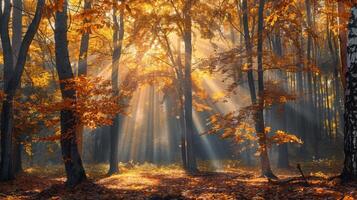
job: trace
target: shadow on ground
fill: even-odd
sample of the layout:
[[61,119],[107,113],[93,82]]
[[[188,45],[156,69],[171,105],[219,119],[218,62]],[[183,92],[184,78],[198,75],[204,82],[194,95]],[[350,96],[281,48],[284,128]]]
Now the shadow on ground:
[[283,184],[277,183],[272,183],[263,178],[258,177],[256,173],[241,170],[233,172],[215,173],[201,173],[197,175],[187,175],[181,170],[166,170],[158,169],[156,170],[139,170],[131,171],[109,177],[101,177],[97,179],[91,179],[74,188],[70,189],[64,186],[64,178],[60,177],[40,177],[28,174],[21,174],[15,181],[3,183],[0,183],[0,199],[4,198],[23,199],[91,199],[95,200],[100,199],[149,199],[153,200],[166,199],[342,199],[357,198],[356,185],[350,185],[341,186],[338,182],[328,180],[321,178],[314,178],[309,181],[309,186],[303,185],[301,180]]

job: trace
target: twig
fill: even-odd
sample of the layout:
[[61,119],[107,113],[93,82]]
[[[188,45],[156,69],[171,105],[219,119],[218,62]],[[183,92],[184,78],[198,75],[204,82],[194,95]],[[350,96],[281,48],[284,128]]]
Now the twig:
[[304,174],[301,168],[301,165],[299,164],[297,164],[297,167],[301,175],[305,182],[306,186],[310,186],[310,184],[309,184],[307,179]]
[[341,178],[341,175],[338,175],[330,177],[326,180],[331,181],[335,179]]

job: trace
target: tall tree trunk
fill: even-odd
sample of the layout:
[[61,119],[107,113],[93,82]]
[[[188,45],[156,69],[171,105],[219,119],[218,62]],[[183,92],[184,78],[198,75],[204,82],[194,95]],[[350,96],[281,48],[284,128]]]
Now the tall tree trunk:
[[243,21],[244,37],[246,52],[247,56],[248,72],[247,70],[248,81],[251,98],[252,104],[256,104],[256,91],[254,82],[253,71],[253,60],[252,55],[253,57],[253,52],[252,47],[250,34],[249,27],[249,21],[248,12],[249,12],[248,8],[248,4],[247,0],[243,0],[242,2],[243,16]]
[[[339,19],[338,17],[339,26],[338,33],[339,43],[340,63],[340,67],[338,70],[336,66],[336,72],[334,72],[338,75],[336,77],[335,75],[336,81],[339,73],[340,82],[343,90],[345,90],[346,86],[346,79],[345,79],[347,68],[347,21],[349,20],[344,19],[343,16],[346,11],[344,3],[340,0],[338,3],[338,13]],[[342,131],[343,129],[344,120],[343,113],[343,95],[337,95],[337,98],[339,98],[340,104],[338,111],[339,111],[339,127]],[[339,93],[340,93],[339,88],[335,91]]]
[[[296,75],[297,86],[297,90],[299,97],[298,101],[296,103],[297,108],[297,112],[295,112],[297,116],[296,124],[297,130],[298,132],[299,130],[299,135],[304,143],[305,141],[306,143],[306,132],[303,125],[305,120],[302,109],[305,107],[305,98],[303,80],[304,57],[303,54],[304,54],[303,47],[303,42],[302,40],[298,43],[301,45],[297,47],[299,67],[298,71]],[[306,144],[302,144],[299,150],[299,155],[303,158],[306,154]]]
[[[12,146],[13,108],[13,100],[8,98],[8,100],[5,99],[2,106],[1,121],[1,158],[0,179],[5,181],[13,179],[14,177],[12,166]],[[1,18],[0,28],[1,33],[1,37],[3,52],[4,74],[4,89],[8,88],[11,76],[13,72],[13,62],[12,47],[10,42],[9,31],[9,21],[11,9],[10,4],[10,0],[4,1],[4,12],[0,8]]]
[[[243,0],[242,3],[243,17],[244,42],[245,44],[248,68],[247,75],[249,88],[251,100],[253,105],[257,104],[256,92],[254,80],[253,71],[253,50],[251,40],[249,27],[248,4],[247,0]],[[250,157],[250,149],[245,152],[247,153],[248,165],[251,164]],[[249,146],[251,142],[247,141],[247,146]],[[239,6],[238,1],[236,1],[237,3],[237,9]]]
[[181,129],[181,155],[183,167],[186,171],[187,169],[187,155],[186,150],[187,152],[186,139],[186,130],[184,106],[184,85],[183,80],[184,82],[183,71],[182,72],[183,68],[181,57],[181,42],[182,41],[178,40],[178,49],[177,62],[177,66],[178,68],[176,72],[178,81],[177,86],[177,93],[179,97],[179,109],[178,113],[180,118],[179,121]]
[[338,33],[339,35],[339,41],[340,55],[341,61],[340,59],[341,64],[341,68],[340,72],[342,85],[345,90],[346,86],[346,81],[345,76],[347,72],[347,26],[347,21],[343,16],[346,11],[345,6],[343,1],[339,1],[338,4],[339,25]]
[[[273,105],[274,119],[278,119],[280,123],[279,124],[278,128],[282,130],[287,131],[287,124],[286,117],[289,116],[286,112],[287,112],[287,107],[285,102],[284,104],[280,105]],[[278,146],[278,165],[277,163],[278,168],[289,168],[289,159],[288,148],[288,144],[282,144]],[[275,54],[281,58],[282,58],[283,54],[282,41],[280,33],[280,30],[277,30],[275,34],[275,39],[273,47],[274,49]],[[286,72],[280,71],[278,71],[278,76],[280,80],[281,80],[287,80],[287,77]],[[287,83],[284,81],[283,86],[284,91],[287,91],[288,89]],[[281,113],[278,112],[281,111]]]
[[346,78],[345,105],[345,113],[344,120],[345,118],[344,141],[344,148],[345,158],[343,171],[341,175],[342,180],[346,182],[352,180],[357,181],[357,118],[356,114],[357,110],[357,103],[356,99],[357,95],[357,56],[357,51],[356,47],[357,43],[357,32],[355,31],[357,28],[357,5],[355,4],[351,10],[351,16],[349,26],[348,44],[347,45],[348,59],[349,57]]
[[188,172],[193,173],[197,171],[197,167],[195,155],[194,150],[194,130],[192,114],[192,79],[191,75],[192,59],[192,27],[191,10],[193,2],[192,0],[186,0],[184,7],[184,32],[185,54],[185,72],[184,95],[184,103],[186,134],[186,146],[187,168]]
[[107,144],[109,143],[110,139],[109,140],[110,134],[110,127],[102,127],[98,129],[97,128],[94,138],[95,142],[94,151],[94,161],[97,163],[103,163],[108,162],[108,157],[110,154],[110,149],[109,149]]
[[177,66],[174,69],[177,78],[175,83],[176,89],[176,96],[177,94],[179,100],[179,104],[177,108],[176,115],[179,116],[179,122],[181,137],[180,144],[181,156],[183,168],[187,171],[187,158],[186,149],[187,151],[186,142],[186,131],[184,107],[184,81],[183,68],[181,56],[181,40],[179,37],[177,40],[177,55],[176,62],[174,56],[174,55],[171,49],[169,41],[167,37],[165,37],[166,47],[167,45],[169,59],[171,60],[173,66]]
[[[313,113],[314,108],[313,99],[313,88],[312,84],[313,78],[312,79],[313,73],[310,69],[306,73],[307,77],[306,78],[308,89],[308,93],[307,98],[303,98],[307,101],[305,101],[305,105],[308,109],[304,111],[309,118],[308,117],[308,120],[305,120],[306,125],[306,129],[304,130],[311,130],[314,128],[315,124],[309,119],[310,118],[313,119],[314,111]],[[307,47],[306,57],[307,61],[307,66],[309,69],[312,65],[312,59],[313,41],[313,37],[312,39],[311,33],[308,34]],[[306,11],[307,15],[307,23],[310,29],[314,31],[314,24],[312,18],[311,0],[305,0]],[[306,140],[304,144],[302,144],[303,148],[300,149],[303,150],[299,153],[303,153],[306,152],[305,146],[307,145]],[[313,132],[313,134],[318,134],[315,132]]]
[[313,140],[314,149],[315,157],[318,153],[318,146],[316,143],[318,139],[319,135],[319,123],[322,121],[319,119],[319,115],[318,108],[319,110],[318,93],[319,93],[317,85],[317,76],[318,75],[314,74],[312,76],[312,85],[314,93],[313,94],[313,116],[316,120],[313,126],[313,132],[314,132],[312,140]]
[[[18,55],[20,49],[22,37],[22,13],[23,5],[22,0],[13,0],[13,6],[14,8],[12,14],[12,37],[13,57],[13,61],[17,61]],[[17,135],[15,135],[13,139],[14,139],[13,146],[14,146],[13,150],[14,160],[13,159],[14,172],[15,174],[21,172],[22,170],[22,160],[21,156],[22,152],[21,137],[21,133],[17,133]],[[9,78],[5,77],[4,77],[5,80]]]
[[[90,34],[90,30],[86,29],[82,32],[81,38],[80,49],[78,63],[78,76],[87,76],[88,70],[88,53]],[[78,150],[81,156],[82,154],[83,156],[83,136],[84,128],[82,124],[80,124],[77,128],[76,132],[77,136]],[[85,14],[91,9],[91,1],[93,0],[85,0],[83,9]],[[85,17],[83,21],[83,24],[86,28],[86,25],[91,22]]]
[[[76,115],[75,111],[67,108],[62,110],[60,118],[61,126],[61,140],[62,156],[64,161],[67,178],[66,185],[72,187],[80,183],[87,178],[82,163],[77,144],[76,133],[78,122],[78,118]],[[70,81],[74,78],[69,56],[67,34],[67,8],[68,4],[67,0],[63,0],[63,9],[60,11],[56,11],[55,26],[55,44],[56,66],[60,82],[60,87],[63,100],[71,100],[73,105],[76,105],[76,90],[67,88],[72,88],[74,82]]]
[[38,29],[41,19],[45,0],[38,0],[34,17],[21,43],[16,62],[15,67],[14,66],[13,53],[9,35],[9,21],[11,9],[10,0],[6,0],[4,4],[4,11],[0,10],[0,33],[3,51],[4,73],[4,77],[6,77],[4,87],[4,92],[6,96],[3,102],[1,116],[1,155],[0,178],[2,180],[10,180],[14,178],[12,146],[13,130],[13,102],[16,91],[18,89],[26,61],[28,51],[32,41]]
[[256,131],[259,139],[260,153],[261,164],[262,174],[267,177],[276,178],[271,169],[270,164],[268,153],[267,140],[265,132],[264,117],[263,110],[264,112],[264,80],[263,57],[263,42],[264,20],[264,14],[265,0],[259,0],[258,23],[258,43],[257,50],[258,58],[257,56],[258,70],[258,101],[259,109],[257,110],[256,123]]
[[[117,15],[117,11],[115,7],[113,9],[113,16],[114,26],[113,37],[114,49],[112,57],[112,88],[115,96],[119,96],[119,65],[121,54],[123,44],[124,34],[124,11],[122,8],[120,11],[120,18],[118,23]],[[113,124],[110,128],[110,156],[109,160],[110,168],[108,174],[113,174],[119,172],[118,164],[119,154],[118,156],[119,135],[120,117],[118,113],[113,120]]]

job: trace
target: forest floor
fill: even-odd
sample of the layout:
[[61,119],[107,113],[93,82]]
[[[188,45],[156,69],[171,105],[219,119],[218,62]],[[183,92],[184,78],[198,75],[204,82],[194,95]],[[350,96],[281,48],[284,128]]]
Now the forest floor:
[[353,199],[357,199],[357,185],[353,184],[345,185],[341,185],[339,179],[329,180],[328,177],[336,175],[339,169],[328,163],[318,164],[319,163],[309,164],[302,163],[302,167],[308,181],[308,185],[302,178],[298,170],[294,168],[287,170],[275,170],[281,181],[270,181],[265,178],[259,177],[259,168],[238,167],[233,164],[227,164],[221,172],[204,172],[194,175],[188,175],[179,167],[175,165],[159,167],[150,164],[138,165],[122,165],[120,174],[108,177],[105,172],[108,166],[102,165],[94,165],[86,166],[88,177],[88,181],[70,190],[64,186],[65,177],[64,179],[62,166],[42,167],[35,167],[26,169],[23,173],[17,176],[16,180],[10,182],[0,183],[0,199],[91,199],[95,200],[100,199],[256,199],[272,199],[276,200],[281,199],[342,199],[346,200]]

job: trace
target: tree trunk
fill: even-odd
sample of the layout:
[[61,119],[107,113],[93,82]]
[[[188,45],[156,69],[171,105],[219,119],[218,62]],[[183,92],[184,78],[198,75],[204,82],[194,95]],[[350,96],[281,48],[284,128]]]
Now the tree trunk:
[[[87,59],[88,57],[88,53],[90,34],[90,30],[86,30],[88,29],[84,30],[83,31],[81,38],[80,49],[78,65],[78,76],[86,76],[88,72],[88,63]],[[84,12],[88,12],[91,8],[91,0],[85,0],[84,3]],[[90,22],[86,17],[83,22],[84,24],[85,25]]]
[[355,31],[357,28],[357,5],[354,5],[351,10],[351,16],[349,26],[349,31],[347,48],[348,56],[348,64],[346,76],[345,106],[345,113],[344,120],[345,118],[344,141],[344,148],[345,158],[343,171],[341,175],[343,181],[345,182],[353,180],[357,182],[357,114],[356,116],[357,108],[357,103],[356,99],[357,95],[357,51],[356,47],[357,43],[357,32]]
[[251,98],[252,104],[256,104],[256,94],[253,73],[253,68],[252,70],[253,65],[253,61],[252,54],[253,54],[251,40],[249,28],[249,21],[248,12],[249,12],[248,8],[248,4],[247,0],[243,0],[242,2],[243,16],[243,21],[244,37],[246,52],[247,56],[248,72],[247,70],[248,81]]
[[[308,92],[307,99],[305,97],[305,105],[308,109],[303,111],[307,113],[305,114],[312,119],[313,119],[314,112],[313,93],[313,88],[312,84],[313,78],[312,79],[313,73],[313,72],[309,70],[305,73],[307,74],[306,80],[308,88]],[[311,33],[308,34],[307,47],[306,57],[307,61],[307,66],[309,69],[312,63],[313,38],[312,39]],[[307,15],[307,23],[310,29],[314,31],[314,25],[312,19],[312,17],[311,0],[305,0],[306,11]],[[315,127],[315,123],[311,122],[313,120],[307,119],[309,120],[305,120],[306,125],[306,129],[304,130],[311,130]],[[300,149],[303,150],[299,153],[303,152],[306,152],[305,145],[306,147],[306,140],[304,144],[302,144],[304,147]],[[314,135],[317,132],[313,132]]]
[[[298,46],[299,67],[298,71],[296,75],[298,98],[299,98],[296,104],[298,109],[295,113],[297,114],[297,118],[296,123],[297,131],[299,131],[299,135],[304,143],[305,141],[306,143],[306,132],[303,125],[305,120],[302,109],[305,107],[305,97],[304,93],[303,76],[303,69],[304,65],[303,50],[302,45],[303,47],[302,41],[300,42],[301,46],[299,48]],[[299,155],[303,158],[306,154],[306,144],[302,144],[299,150]]]
[[[4,101],[2,106],[1,123],[1,157],[0,180],[10,180],[14,178],[14,175],[12,165],[13,158],[12,151],[12,142],[13,112],[13,105],[12,98]],[[0,11],[2,19],[0,24],[1,32],[1,37],[3,52],[4,74],[4,89],[8,88],[9,84],[13,71],[13,62],[12,47],[10,42],[9,33],[9,21],[11,9],[9,0],[6,0],[4,6],[4,12]]]
[[263,41],[264,19],[264,12],[265,0],[259,0],[258,23],[258,43],[257,50],[258,58],[257,56],[258,68],[258,101],[259,109],[257,110],[256,123],[256,131],[259,138],[260,154],[262,174],[263,175],[270,178],[276,178],[271,169],[270,164],[268,153],[267,140],[265,132],[264,117],[263,110],[264,112],[264,80],[263,57]]
[[[347,22],[348,21],[343,18],[343,14],[345,13],[345,6],[343,2],[339,1],[338,4],[338,11],[339,19],[338,17],[339,27],[338,32],[339,44],[340,62],[340,66],[339,70],[336,66],[336,70],[335,74],[339,74],[340,80],[340,81],[343,91],[346,87],[345,79],[347,68]],[[343,95],[337,95],[337,99],[338,97],[340,102],[338,112],[339,110],[339,129],[340,127],[342,131],[343,129],[344,120],[343,113]],[[338,86],[337,93],[338,92],[340,88]],[[336,81],[338,76],[336,76],[335,75]],[[337,83],[336,86],[338,85]]]
[[[89,46],[90,30],[85,30],[84,29],[81,37],[80,49],[78,63],[78,76],[87,76],[88,70],[88,50]],[[77,128],[76,132],[77,136],[78,150],[81,156],[83,156],[83,136],[84,128],[82,124],[80,124]],[[88,12],[91,8],[91,1],[93,0],[85,0],[83,10],[84,8],[84,13]],[[84,18],[83,23],[83,25],[88,25],[86,24],[91,22],[86,18]]]
[[197,171],[197,167],[195,155],[194,150],[194,128],[192,114],[192,79],[191,75],[192,59],[192,28],[191,9],[193,4],[192,0],[186,0],[184,7],[184,32],[185,54],[185,72],[184,95],[184,111],[186,131],[185,130],[186,136],[186,148],[187,168],[188,172],[193,173]]
[[[114,26],[113,37],[114,49],[112,59],[112,88],[115,96],[119,96],[119,65],[121,54],[123,44],[124,34],[124,11],[122,8],[120,11],[120,18],[118,24],[117,15],[117,11],[115,7],[113,9],[113,16]],[[113,124],[110,128],[110,156],[109,160],[110,168],[108,174],[113,174],[119,172],[118,164],[119,154],[118,156],[119,135],[120,117],[118,113],[113,120]]]
[[30,24],[22,41],[18,53],[16,63],[14,68],[13,53],[9,35],[9,21],[11,9],[10,1],[6,0],[4,6],[4,12],[0,9],[1,22],[0,31],[3,51],[4,73],[5,80],[4,91],[6,97],[3,102],[1,116],[1,155],[0,178],[2,180],[10,180],[14,178],[12,147],[13,129],[13,102],[16,91],[18,89],[26,61],[28,51],[32,41],[38,29],[41,20],[44,4],[44,0],[38,0],[34,17]]
[[10,99],[3,101],[1,120],[2,127],[1,125],[1,164],[0,179],[3,181],[11,180],[14,179],[14,173],[12,165],[13,160],[12,149],[12,138],[13,116],[13,103],[12,99]]
[[[78,118],[76,115],[75,111],[67,108],[62,110],[60,118],[61,126],[61,140],[62,156],[64,161],[67,178],[66,185],[72,187],[77,185],[87,178],[83,167],[81,158],[78,149],[76,135],[76,131],[78,123]],[[60,87],[63,100],[70,100],[74,106],[76,103],[76,93],[75,89],[67,89],[72,87],[74,83],[71,81],[74,77],[70,61],[68,49],[67,30],[67,0],[64,0],[63,5],[63,11],[56,11],[55,28],[55,44],[56,66],[60,82]]]
[[13,0],[13,4],[12,21],[12,39],[13,55],[13,59],[14,61],[17,60],[18,55],[20,48],[22,37],[22,8],[23,10],[22,0]]
[[94,161],[97,163],[104,163],[109,161],[108,157],[110,154],[110,146],[108,149],[108,145],[110,141],[110,127],[106,126],[104,127],[103,127],[96,129],[95,137],[94,156]]
[[[289,157],[288,144],[286,143],[278,146],[278,165],[277,163],[278,168],[284,169],[288,169],[290,166],[289,161]],[[284,104],[282,105],[281,106],[283,111],[282,112],[280,116],[280,118],[281,126],[282,130],[287,131],[287,119],[286,121],[288,115],[285,113],[287,112],[286,110],[287,106]]]
[[187,155],[186,150],[187,152],[186,139],[186,130],[184,104],[184,81],[183,68],[181,56],[181,39],[177,39],[177,48],[178,46],[177,53],[177,58],[176,63],[172,51],[170,47],[168,39],[166,37],[166,43],[169,51],[169,56],[173,65],[177,66],[176,70],[175,70],[177,78],[176,88],[176,92],[179,99],[179,105],[177,108],[178,110],[176,114],[179,116],[179,122],[181,137],[180,136],[181,154],[181,158],[183,166],[183,168],[187,171],[188,171],[187,162]]
[[[23,4],[22,0],[13,0],[12,24],[12,38],[13,56],[13,60],[15,61],[17,60],[21,44],[22,38],[22,21],[23,23],[22,16]],[[13,163],[14,173],[16,174],[22,171],[22,145],[21,143],[23,138],[22,133],[16,133],[16,135],[12,138],[14,139],[13,144]],[[6,79],[8,78],[3,78]]]
[[[278,126],[279,130],[282,130],[287,131],[287,123],[286,119],[288,115],[287,114],[287,107],[285,102],[284,104],[280,105],[273,105],[272,109],[274,116],[273,114],[274,119],[279,121],[280,122]],[[278,146],[278,165],[277,163],[278,168],[282,168],[285,169],[289,168],[289,159],[288,148],[288,144],[282,144]],[[277,30],[275,34],[275,38],[274,45],[273,44],[275,54],[281,58],[282,58],[283,54],[282,41],[281,37],[280,30]],[[279,71],[278,72],[278,76],[281,80],[288,80],[287,77],[286,73],[281,70]],[[288,91],[288,89],[287,82],[284,81],[283,86],[284,91]],[[278,112],[281,111],[281,113]]]
[[346,11],[345,6],[343,1],[339,1],[338,4],[339,25],[338,33],[339,35],[339,44],[341,68],[340,72],[342,85],[345,90],[346,86],[346,81],[345,76],[347,72],[347,26],[347,20],[343,18],[343,16],[345,12]]

